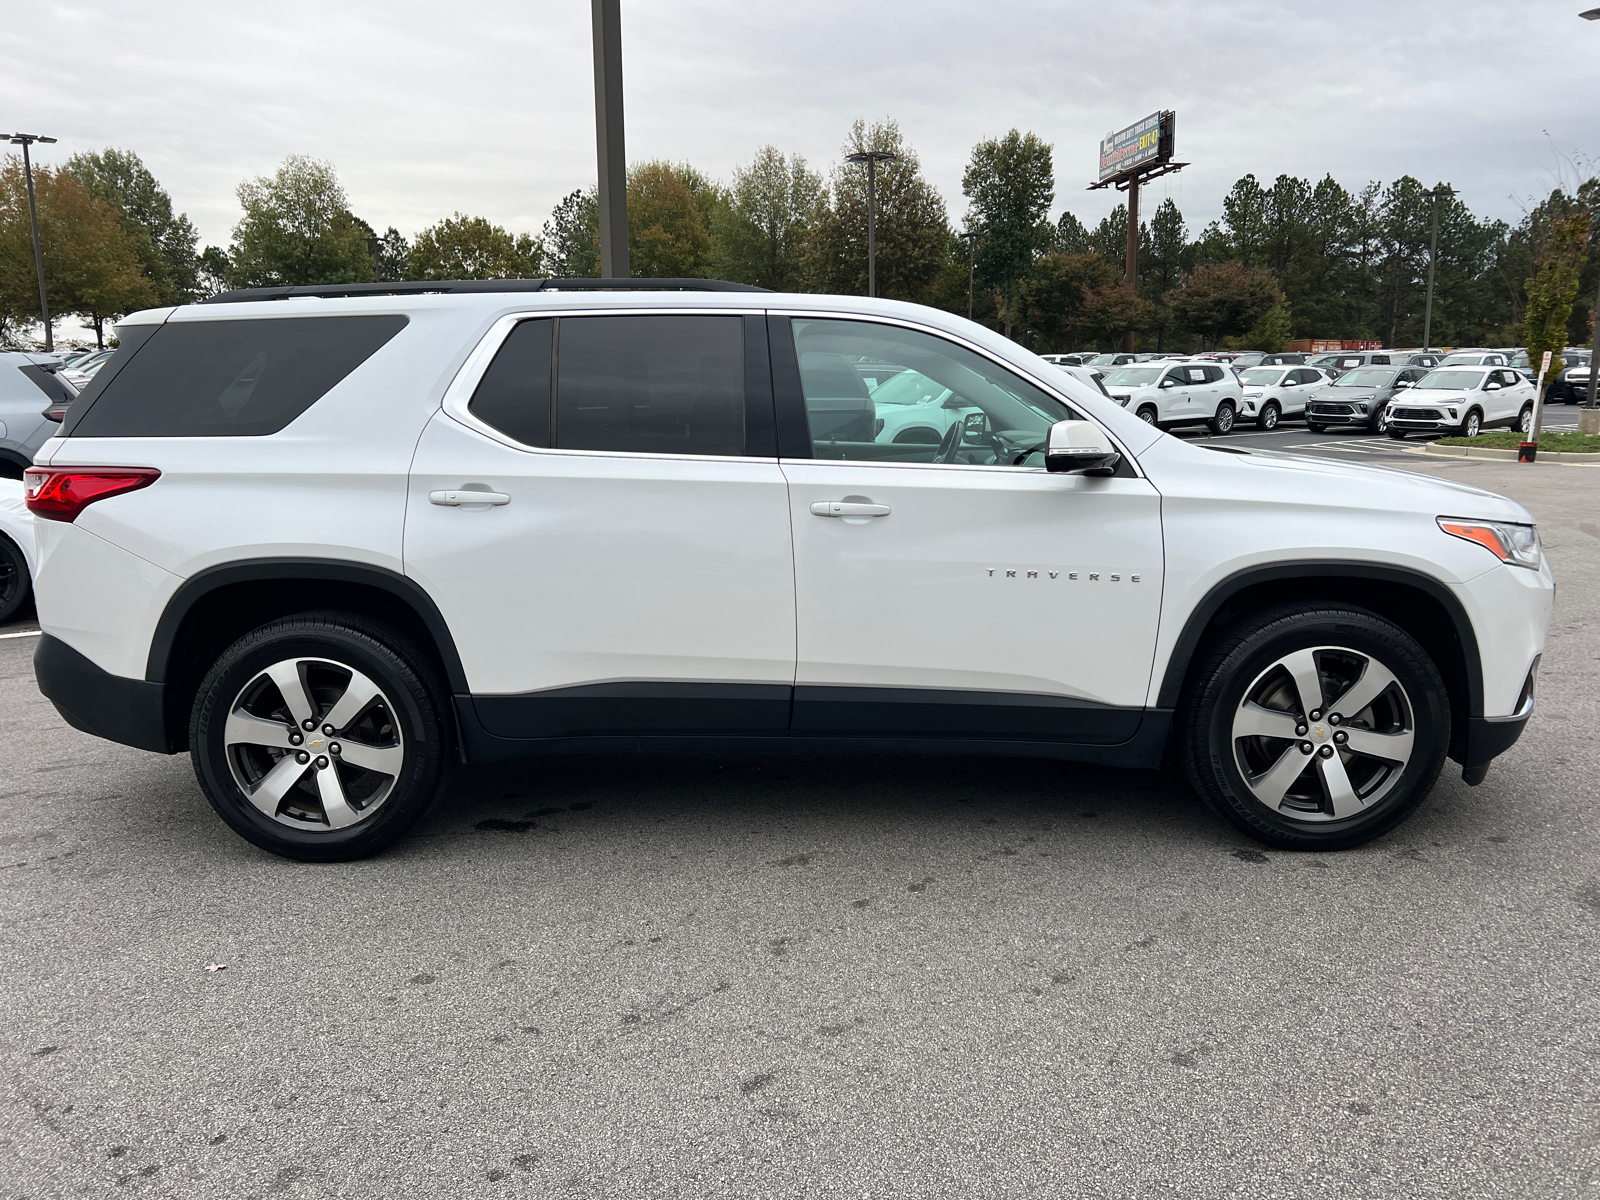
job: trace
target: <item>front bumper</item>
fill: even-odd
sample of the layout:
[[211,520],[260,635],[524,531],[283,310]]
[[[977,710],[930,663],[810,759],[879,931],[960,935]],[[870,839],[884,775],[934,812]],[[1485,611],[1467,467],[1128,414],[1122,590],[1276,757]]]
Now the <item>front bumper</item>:
[[1353,424],[1368,425],[1374,420],[1374,414],[1356,411],[1351,405],[1340,404],[1326,407],[1315,405],[1310,406],[1307,411],[1307,419],[1318,424],[1330,425],[1341,424]]
[[84,732],[144,750],[173,754],[164,729],[164,684],[112,675],[63,641],[48,634],[42,634],[33,657],[38,688],[51,701],[68,724]]

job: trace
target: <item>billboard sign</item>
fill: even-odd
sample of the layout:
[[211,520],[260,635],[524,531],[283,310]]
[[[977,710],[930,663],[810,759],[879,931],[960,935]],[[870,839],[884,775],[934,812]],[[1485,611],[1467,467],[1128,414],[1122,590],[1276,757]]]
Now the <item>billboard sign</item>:
[[1175,113],[1168,110],[1153,114],[1124,129],[1108,134],[1100,143],[1098,180],[1102,183],[1125,174],[1148,163],[1170,159],[1174,153]]

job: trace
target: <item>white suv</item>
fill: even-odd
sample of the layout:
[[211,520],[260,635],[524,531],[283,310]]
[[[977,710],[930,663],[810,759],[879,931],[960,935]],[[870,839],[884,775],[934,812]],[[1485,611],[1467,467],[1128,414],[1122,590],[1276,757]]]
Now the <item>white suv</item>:
[[1137,364],[1114,368],[1103,381],[1107,395],[1141,420],[1165,429],[1184,425],[1203,424],[1219,435],[1232,431],[1243,399],[1239,376],[1226,367],[1212,362],[1185,361],[1177,363]]
[[1388,434],[1393,438],[1404,438],[1408,432],[1446,433],[1475,438],[1485,427],[1500,426],[1530,431],[1536,394],[1534,384],[1516,370],[1508,367],[1464,367],[1442,366],[1427,373],[1400,397],[1390,401],[1388,409]]
[[[1425,797],[1448,754],[1474,784],[1528,721],[1554,586],[1529,513],[1502,497],[1389,470],[1185,445],[1007,339],[945,312],[892,301],[770,293],[690,281],[502,281],[271,289],[126,318],[119,348],[26,474],[38,545],[39,686],[74,727],[154,752],[189,752],[209,803],[244,838],[284,856],[331,861],[373,852],[404,832],[434,800],[450,763],[574,751],[796,749],[1020,755],[1152,769],[1170,755],[1219,814],[1267,843],[1310,850],[1351,846],[1392,827]],[[880,442],[858,387],[867,364],[874,379],[896,366],[952,389],[965,410],[935,443]]]

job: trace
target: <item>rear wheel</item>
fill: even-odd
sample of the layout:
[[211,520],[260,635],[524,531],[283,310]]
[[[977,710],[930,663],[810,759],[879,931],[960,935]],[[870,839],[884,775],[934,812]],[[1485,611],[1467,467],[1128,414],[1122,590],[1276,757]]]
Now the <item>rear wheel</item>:
[[1257,421],[1258,428],[1268,432],[1275,429],[1279,422],[1281,414],[1279,407],[1275,402],[1268,402],[1262,409]]
[[1226,632],[1204,657],[1186,696],[1182,722],[1185,766],[1192,784],[1219,814],[1257,839],[1287,849],[1340,849],[1358,845],[1394,827],[1421,802],[1439,775],[1449,742],[1450,714],[1443,678],[1424,650],[1404,630],[1373,614],[1355,608],[1284,605],[1245,618]]
[[1151,425],[1156,425],[1158,417],[1157,410],[1152,406],[1147,405],[1142,407],[1136,412],[1139,419]]
[[284,618],[254,631],[227,648],[200,685],[190,720],[190,745],[197,776],[213,808],[241,836],[276,855],[308,861],[343,861],[376,853],[406,832],[432,803],[443,782],[451,727],[446,715],[446,693],[427,657],[396,629],[351,614],[321,613]]
[[1214,416],[1207,424],[1213,434],[1226,434],[1232,431],[1235,421],[1235,410],[1231,401],[1224,400],[1219,404]]
[[31,591],[31,580],[26,560],[19,546],[4,534],[0,534],[0,625],[10,620],[25,606]]
[[1519,415],[1516,428],[1524,435],[1530,434],[1532,430],[1533,418],[1533,408],[1532,403],[1524,406]]

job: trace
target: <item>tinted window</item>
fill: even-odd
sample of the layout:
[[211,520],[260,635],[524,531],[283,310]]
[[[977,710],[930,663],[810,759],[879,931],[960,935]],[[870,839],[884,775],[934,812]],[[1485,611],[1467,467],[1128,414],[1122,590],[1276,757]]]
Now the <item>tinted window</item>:
[[472,415],[527,446],[548,447],[550,426],[553,322],[550,318],[522,322],[513,328],[477,387],[467,407]]
[[[649,315],[563,318],[558,325],[556,445],[562,448],[671,454],[738,455],[745,453],[743,320],[740,316]],[[864,397],[866,384],[852,366],[850,385]]]
[[54,372],[37,365],[31,364],[22,366],[17,369],[33,383],[51,404],[68,403],[76,399],[78,394],[75,389]]
[[301,317],[172,323],[164,324],[127,362],[77,422],[72,432],[80,436],[246,436],[272,434],[285,427],[387,342],[407,323],[402,315]]

